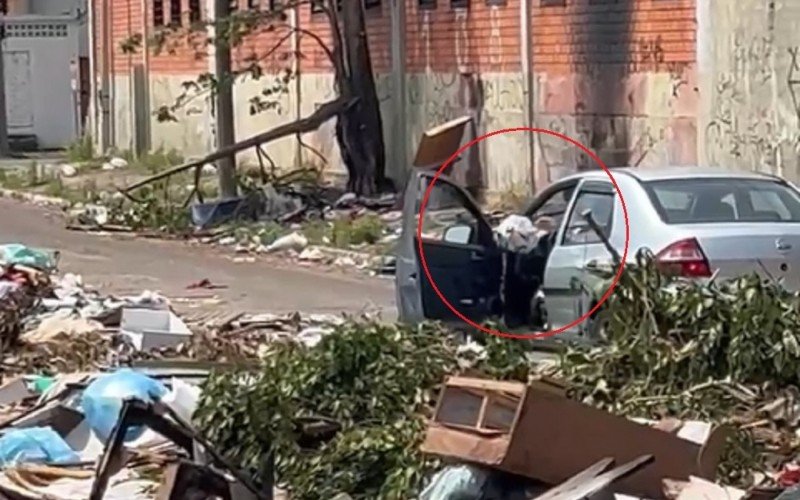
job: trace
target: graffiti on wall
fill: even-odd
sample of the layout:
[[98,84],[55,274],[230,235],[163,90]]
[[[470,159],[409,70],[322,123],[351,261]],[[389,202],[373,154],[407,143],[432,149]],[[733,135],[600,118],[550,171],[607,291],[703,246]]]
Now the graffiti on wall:
[[800,46],[788,47],[790,59],[789,70],[787,76],[787,83],[788,91],[792,101],[795,116],[796,116],[800,122],[800,61],[797,56],[800,55]]
[[[646,117],[604,116],[570,116],[559,115],[544,118],[538,121],[538,125],[568,136],[591,148],[606,165],[612,166],[616,155],[630,159],[624,163],[629,166],[642,167],[669,163],[673,153],[670,149],[669,132],[669,118],[653,119]],[[539,155],[545,168],[545,178],[548,183],[578,171],[599,168],[595,160],[572,145],[556,137],[541,136],[538,141]]]
[[[517,122],[521,124],[525,116],[526,96],[522,78],[511,78],[500,76],[495,77],[481,76],[484,95],[484,112],[487,128],[494,129],[510,127],[510,123]],[[519,116],[517,119],[511,118],[515,115]]]
[[689,66],[689,62],[673,61],[668,62],[661,35],[638,36],[629,41],[617,41],[617,43],[607,43],[595,48],[586,35],[574,34],[570,36],[570,45],[577,48],[572,57],[571,68],[573,72],[599,78],[611,67],[618,68],[625,75],[648,72],[667,72],[675,74],[682,74]]
[[[772,37],[762,35],[746,36],[743,29],[738,29],[733,34],[731,48],[731,63],[727,71],[721,71],[716,76],[711,116],[705,130],[708,162],[713,165],[739,164],[747,168],[777,173],[780,143],[779,132],[775,110],[777,96],[774,87],[776,75],[773,54],[774,47]],[[790,60],[789,83],[791,95],[792,69],[794,54],[791,50],[787,53]]]

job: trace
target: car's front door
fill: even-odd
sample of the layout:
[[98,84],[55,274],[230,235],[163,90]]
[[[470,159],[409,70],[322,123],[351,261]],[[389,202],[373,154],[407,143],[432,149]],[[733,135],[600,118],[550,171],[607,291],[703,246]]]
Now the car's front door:
[[[579,186],[576,194],[569,208],[568,215],[558,233],[546,267],[544,283],[545,301],[551,328],[556,329],[571,323],[591,309],[590,291],[595,290],[602,278],[591,272],[590,268],[594,266],[606,267],[612,265],[612,257],[600,238],[589,226],[584,217],[584,213],[589,209],[594,219],[603,230],[604,234],[614,242],[612,235],[615,223],[621,222],[614,220],[615,190],[610,182],[593,180],[585,180]],[[584,322],[569,329],[564,335],[564,340],[572,340],[582,337],[589,322]]]
[[[422,247],[429,272],[438,290],[456,310],[473,321],[480,322],[488,317],[502,312],[499,300],[502,275],[502,255],[494,240],[492,229],[470,196],[462,189],[447,179],[440,176],[433,186],[426,206],[422,214]],[[459,318],[444,303],[434,289],[420,263],[418,229],[421,201],[433,177],[431,173],[415,171],[408,185],[404,201],[403,228],[397,257],[396,282],[397,307],[401,321],[414,323],[426,319],[460,322]]]

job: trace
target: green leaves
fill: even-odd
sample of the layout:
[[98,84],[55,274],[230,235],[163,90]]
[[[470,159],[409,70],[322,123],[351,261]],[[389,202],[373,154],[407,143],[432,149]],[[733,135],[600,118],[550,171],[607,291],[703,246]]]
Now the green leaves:
[[[255,474],[273,445],[276,452],[277,479],[291,490],[292,498],[308,499],[331,498],[344,491],[355,498],[405,499],[413,497],[436,463],[434,459],[422,456],[418,451],[425,425],[423,416],[430,413],[434,403],[435,390],[447,375],[458,373],[459,356],[453,333],[437,325],[397,326],[368,321],[349,321],[340,326],[313,349],[289,345],[277,346],[246,387],[239,374],[214,375],[206,384],[196,421],[221,449]],[[492,338],[486,347],[488,361],[478,362],[474,370],[503,378],[517,374],[528,375],[523,356],[517,356],[521,343]],[[334,421],[341,427],[332,438],[311,437],[303,423],[309,421]]]
[[[609,320],[606,345],[601,348],[573,348],[564,353],[557,373],[572,382],[576,398],[615,413],[634,417],[657,418],[666,416],[736,423],[753,420],[752,408],[742,404],[741,387],[754,387],[761,398],[772,398],[777,389],[800,385],[800,317],[797,313],[800,299],[773,282],[762,280],[755,275],[704,284],[660,275],[651,257],[643,256],[637,265],[626,269],[617,288],[606,304]],[[759,452],[765,442],[751,439],[741,432],[722,465],[723,477],[734,484],[745,486],[751,479],[749,471],[760,467],[766,456]]]

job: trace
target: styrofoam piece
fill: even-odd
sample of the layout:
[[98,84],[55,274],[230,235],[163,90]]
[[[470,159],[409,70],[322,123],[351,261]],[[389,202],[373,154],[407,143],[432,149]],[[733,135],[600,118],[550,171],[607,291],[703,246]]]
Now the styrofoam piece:
[[172,311],[157,309],[123,308],[120,330],[123,335],[127,336],[135,348],[139,350],[148,350],[163,347],[173,347],[189,340],[193,334],[184,322],[176,315]]

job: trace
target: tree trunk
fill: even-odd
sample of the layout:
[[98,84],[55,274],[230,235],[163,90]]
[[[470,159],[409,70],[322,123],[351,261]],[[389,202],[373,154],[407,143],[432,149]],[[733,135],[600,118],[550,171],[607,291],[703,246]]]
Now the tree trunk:
[[[226,43],[216,43],[215,50],[215,75],[218,83],[215,104],[217,149],[224,149],[235,143],[233,100],[233,83],[231,75],[232,70],[230,45]],[[236,174],[235,156],[231,155],[218,160],[217,165],[220,195],[222,199],[235,198],[238,194],[238,188]],[[228,19],[230,15],[230,0],[215,0],[215,22],[216,26],[215,39],[220,40],[225,34],[220,32],[221,22]]]
[[343,1],[342,16],[344,32],[342,57],[345,74],[343,78],[337,78],[346,88],[340,88],[341,95],[358,99],[356,105],[342,115],[337,122],[337,139],[350,175],[348,189],[360,195],[371,195],[389,188],[385,173],[385,148],[380,110],[366,32],[364,7],[361,0]]

